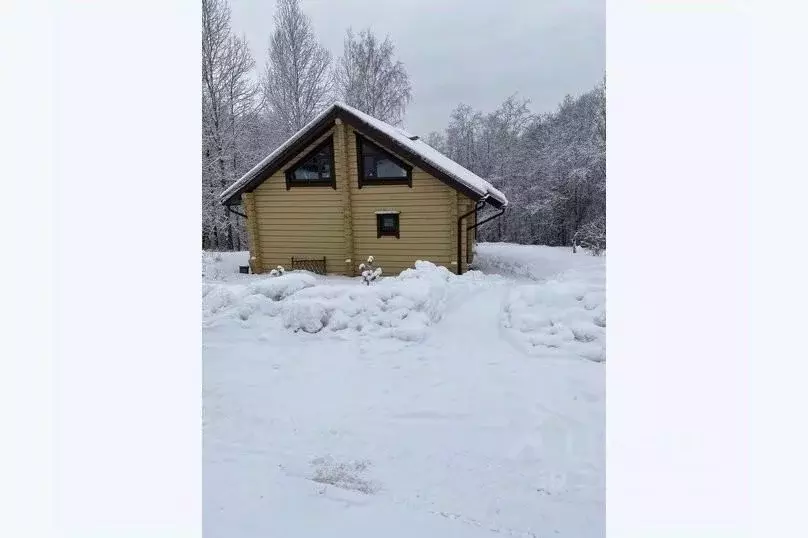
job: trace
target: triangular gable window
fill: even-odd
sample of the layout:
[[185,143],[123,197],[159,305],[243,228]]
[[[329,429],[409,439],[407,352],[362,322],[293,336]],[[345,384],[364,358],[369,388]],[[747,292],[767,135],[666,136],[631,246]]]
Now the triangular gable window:
[[329,137],[303,157],[300,161],[286,172],[286,182],[287,190],[292,187],[307,186],[329,186],[336,189],[336,185],[334,164],[333,137]]
[[365,185],[393,185],[402,184],[412,186],[412,167],[370,141],[356,133],[359,188]]

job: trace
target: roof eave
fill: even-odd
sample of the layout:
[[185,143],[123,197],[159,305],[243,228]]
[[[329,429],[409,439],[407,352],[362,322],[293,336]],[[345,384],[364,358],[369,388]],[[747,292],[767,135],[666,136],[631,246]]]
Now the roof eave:
[[337,117],[361,133],[368,134],[375,139],[384,141],[391,146],[392,150],[449,186],[477,202],[486,197],[486,202],[498,209],[506,206],[507,202],[503,202],[495,198],[479,192],[431,163],[396,140],[377,128],[362,121],[347,110],[336,104],[318,122],[305,129],[307,133],[302,133],[298,140],[291,144],[275,157],[255,172],[251,178],[225,198],[220,198],[220,203],[225,206],[241,205],[241,195],[245,192],[250,192],[297,155],[311,140],[323,135],[331,126]]
[[312,138],[310,133],[314,133],[313,139],[323,135],[325,130],[329,129],[337,115],[337,107],[332,106],[332,110],[326,114],[315,124],[306,129],[306,133],[303,133],[297,141],[291,144],[273,159],[260,168],[246,183],[231,193],[225,198],[220,198],[220,203],[226,206],[239,205],[241,202],[241,195],[245,192],[250,192],[253,190],[287,162],[294,157],[309,143]]
[[422,169],[431,175],[467,196],[477,201],[484,197],[485,193],[478,192],[439,168],[433,165],[419,155],[400,143],[394,138],[357,118],[351,113],[340,108],[337,116],[360,133],[367,134],[391,146],[391,150]]

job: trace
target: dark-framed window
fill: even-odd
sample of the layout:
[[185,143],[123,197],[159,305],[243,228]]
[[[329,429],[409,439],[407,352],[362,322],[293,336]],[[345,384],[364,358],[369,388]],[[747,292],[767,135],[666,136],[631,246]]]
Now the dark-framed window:
[[385,236],[393,236],[400,239],[399,212],[376,212],[377,228],[377,238]]
[[296,164],[286,171],[286,186],[288,191],[291,187],[329,186],[336,190],[336,183],[334,159],[333,136],[329,137],[309,152]]
[[356,139],[358,178],[359,189],[366,185],[407,185],[412,187],[412,167],[372,142],[356,133]]

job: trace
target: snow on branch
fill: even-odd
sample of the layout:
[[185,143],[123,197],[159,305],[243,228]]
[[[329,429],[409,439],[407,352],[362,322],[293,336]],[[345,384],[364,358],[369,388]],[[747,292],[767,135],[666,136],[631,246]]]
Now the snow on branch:
[[371,282],[373,282],[380,278],[383,272],[381,267],[374,267],[374,258],[372,255],[368,257],[366,263],[359,264],[359,268],[364,283],[369,286]]

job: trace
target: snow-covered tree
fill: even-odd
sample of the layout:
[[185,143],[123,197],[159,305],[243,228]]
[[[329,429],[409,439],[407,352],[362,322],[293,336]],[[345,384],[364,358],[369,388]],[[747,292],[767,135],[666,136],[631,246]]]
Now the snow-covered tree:
[[344,42],[344,51],[335,68],[334,75],[337,96],[346,103],[370,115],[394,125],[399,124],[411,99],[411,86],[407,72],[402,62],[394,58],[395,48],[389,36],[380,41],[369,28],[361,31],[357,36],[349,27]]
[[605,79],[593,89],[577,97],[567,96],[555,112],[541,115],[531,114],[527,101],[512,95],[494,112],[484,113],[462,103],[453,110],[443,137],[438,134],[430,134],[429,140],[456,161],[488,180],[508,196],[510,204],[505,214],[491,224],[478,228],[478,239],[492,241],[509,241],[532,244],[570,245],[579,229],[594,222],[587,230],[596,229],[601,221],[605,222],[606,162],[606,132]]
[[593,255],[598,256],[606,249],[606,220],[604,216],[601,216],[580,227],[576,232],[573,238],[573,252],[577,247],[581,247],[587,250]]
[[449,124],[446,130],[445,146],[448,156],[463,166],[477,173],[480,169],[479,152],[479,141],[482,128],[483,113],[474,110],[471,106],[461,103],[451,112]]
[[443,134],[436,131],[432,131],[423,139],[425,143],[437,150],[443,153],[447,153],[446,147],[446,143],[445,138]]
[[232,34],[229,6],[225,0],[202,0],[202,203],[203,247],[218,249],[240,249],[246,242],[246,233],[241,219],[229,212],[218,203],[218,196],[235,178],[238,168],[243,167],[239,150],[248,119],[254,112],[257,87],[249,77],[255,64],[245,40]]
[[278,124],[278,129],[285,138],[297,131],[311,120],[327,105],[332,89],[332,83],[329,71],[331,55],[317,40],[309,17],[302,12],[298,0],[278,0],[274,21],[275,25],[269,43],[267,60],[261,81],[261,86],[264,102],[269,114]]

